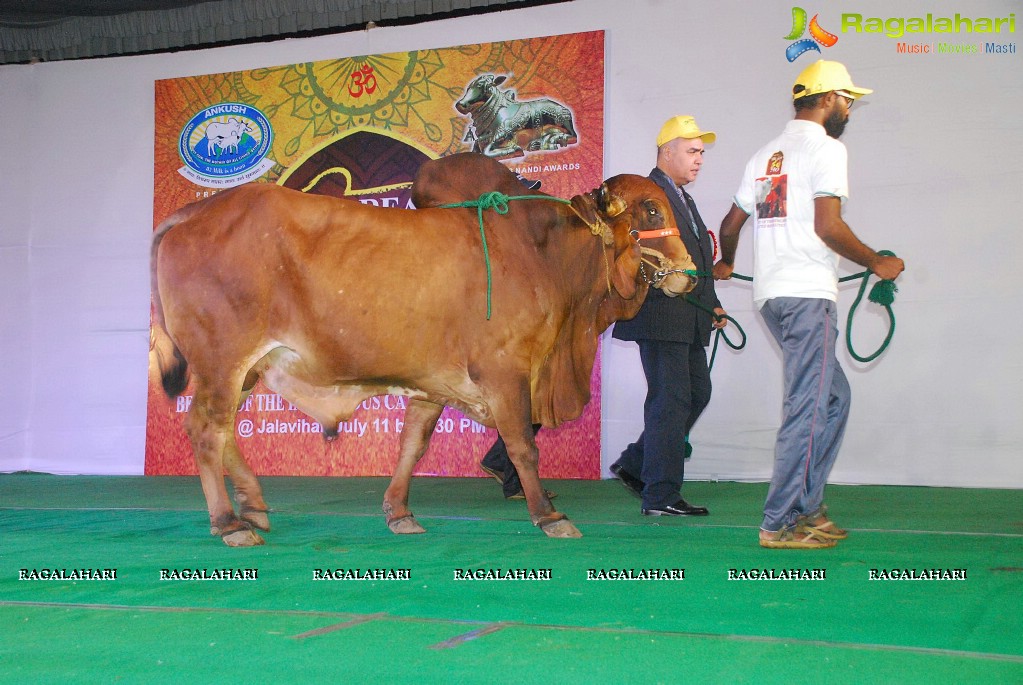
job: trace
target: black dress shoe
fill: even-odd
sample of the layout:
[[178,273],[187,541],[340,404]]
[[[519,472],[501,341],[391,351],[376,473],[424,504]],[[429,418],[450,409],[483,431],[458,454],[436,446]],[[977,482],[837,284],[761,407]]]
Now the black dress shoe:
[[479,465],[481,469],[499,482],[503,484],[504,480],[504,475],[503,471],[496,469],[491,468],[487,466],[482,461]]
[[638,496],[642,496],[642,492],[644,488],[644,484],[641,480],[624,470],[619,464],[616,463],[611,465],[610,470],[621,482],[629,491]]
[[[505,498],[507,500],[525,500],[526,498],[523,490],[521,488],[518,492],[512,495],[506,495]],[[552,500],[557,497],[557,493],[546,489],[543,489],[548,499]]]
[[643,515],[654,516],[705,516],[709,514],[708,508],[696,506],[688,504],[684,499],[680,499],[679,501],[672,505],[656,507],[641,510]]
[[536,190],[540,188],[542,184],[541,180],[536,180],[528,179],[519,174],[516,174],[517,179],[527,188],[531,190]]

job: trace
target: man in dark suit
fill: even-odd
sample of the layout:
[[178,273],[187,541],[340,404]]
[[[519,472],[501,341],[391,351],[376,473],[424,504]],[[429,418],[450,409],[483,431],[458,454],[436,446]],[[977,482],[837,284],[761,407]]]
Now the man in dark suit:
[[[712,328],[725,326],[725,322],[680,297],[670,298],[652,287],[636,318],[614,324],[613,338],[637,341],[648,388],[644,408],[644,430],[637,440],[628,446],[610,469],[627,487],[642,498],[642,514],[696,516],[709,514],[706,508],[689,504],[681,495],[685,460],[691,450],[688,441],[689,432],[711,399],[711,384],[705,347],[709,344]],[[696,179],[703,161],[704,144],[714,143],[714,132],[701,131],[692,116],[676,116],[666,121],[657,138],[657,166],[648,176],[663,189],[671,205],[683,241],[700,273],[709,274],[713,265],[714,245],[694,202],[683,187]],[[704,275],[689,296],[721,316],[725,314],[715,293],[713,278]]]

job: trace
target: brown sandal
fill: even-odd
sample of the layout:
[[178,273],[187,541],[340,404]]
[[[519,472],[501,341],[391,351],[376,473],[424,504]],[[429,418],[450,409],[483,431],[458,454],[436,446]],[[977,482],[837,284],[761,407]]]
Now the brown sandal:
[[[776,532],[762,531],[759,538],[759,543],[761,547],[776,549],[814,549],[834,547],[837,543],[835,539],[829,539],[811,531],[802,531],[789,527]],[[772,537],[764,537],[765,532]]]
[[800,517],[796,523],[796,529],[797,533],[810,532],[827,539],[838,540],[846,539],[848,536],[848,531],[839,527],[831,520],[827,517],[827,507],[822,506],[817,515],[813,517]]
[[838,527],[833,521],[825,518],[823,523],[813,523],[808,519],[798,522],[796,528],[796,533],[809,533],[819,537],[831,540],[840,540],[845,539],[849,536],[847,531]]

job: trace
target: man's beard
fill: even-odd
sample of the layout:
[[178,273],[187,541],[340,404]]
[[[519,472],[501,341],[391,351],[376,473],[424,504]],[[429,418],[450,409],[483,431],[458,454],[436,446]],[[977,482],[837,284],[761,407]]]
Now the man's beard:
[[827,118],[823,124],[827,134],[831,137],[837,139],[842,135],[846,126],[848,119],[841,112],[835,111]]

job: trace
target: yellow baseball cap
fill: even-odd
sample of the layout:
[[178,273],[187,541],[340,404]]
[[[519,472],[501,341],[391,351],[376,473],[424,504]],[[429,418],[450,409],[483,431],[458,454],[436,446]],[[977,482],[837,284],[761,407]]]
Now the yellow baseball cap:
[[818,60],[805,69],[798,76],[793,87],[793,100],[806,96],[833,91],[843,91],[854,98],[871,93],[871,89],[861,88],[853,85],[851,78],[845,66],[839,62],[822,60]]
[[694,117],[687,115],[679,115],[671,118],[663,125],[655,141],[658,147],[677,138],[693,139],[698,138],[709,144],[716,140],[716,133],[708,131],[701,131],[696,122]]

